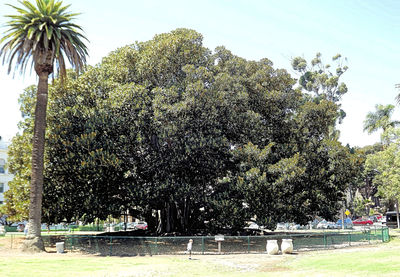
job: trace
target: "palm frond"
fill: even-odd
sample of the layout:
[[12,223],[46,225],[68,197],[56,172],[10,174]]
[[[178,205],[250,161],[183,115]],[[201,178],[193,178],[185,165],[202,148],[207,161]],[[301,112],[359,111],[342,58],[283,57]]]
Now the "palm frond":
[[71,20],[81,13],[71,13],[67,11],[70,5],[63,6],[62,1],[52,0],[36,0],[36,6],[28,1],[24,0],[18,0],[22,7],[9,4],[9,6],[16,10],[18,14],[6,16],[10,19],[7,23],[9,28],[0,40],[0,45],[3,44],[0,50],[0,55],[3,59],[3,63],[8,62],[10,72],[12,68],[19,69],[24,72],[30,60],[34,65],[48,61],[45,57],[51,57],[51,68],[54,63],[63,77],[66,72],[65,65],[65,57],[78,72],[82,71],[88,54],[87,48],[83,40],[88,41],[86,37],[81,33],[82,29],[79,25],[72,23]]
[[[399,105],[400,105],[400,92],[395,98],[396,103]],[[395,87],[396,89],[400,90],[400,84],[396,84]]]

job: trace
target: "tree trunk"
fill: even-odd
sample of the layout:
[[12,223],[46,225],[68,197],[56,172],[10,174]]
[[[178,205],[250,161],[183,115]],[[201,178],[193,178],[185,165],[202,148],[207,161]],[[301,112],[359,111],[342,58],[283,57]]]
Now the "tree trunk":
[[165,210],[166,210],[165,214],[166,218],[166,221],[165,232],[170,233],[172,229],[172,222],[171,218],[172,216],[170,204],[168,201],[166,204]]
[[399,202],[397,198],[396,201],[396,210],[397,224],[397,228],[400,228],[400,224],[399,213]]
[[24,246],[24,250],[37,251],[44,251],[44,245],[41,236],[41,212],[42,204],[43,182],[44,160],[45,131],[46,127],[46,114],[48,98],[48,72],[39,72],[39,81],[37,91],[37,96],[35,112],[34,125],[33,147],[32,152],[32,166],[30,190],[29,222],[28,225],[28,233],[26,242]]
[[162,214],[164,210],[163,208],[162,210],[158,210],[157,213],[157,223],[158,221],[156,232],[158,234],[162,234],[164,230],[163,218],[164,218]]
[[190,198],[188,195],[185,199],[184,205],[183,220],[183,229],[185,233],[191,232],[193,231],[189,230],[189,226],[190,208]]

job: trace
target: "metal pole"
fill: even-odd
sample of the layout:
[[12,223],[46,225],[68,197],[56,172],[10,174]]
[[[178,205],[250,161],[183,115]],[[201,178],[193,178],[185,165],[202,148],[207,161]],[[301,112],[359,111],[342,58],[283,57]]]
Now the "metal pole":
[[251,237],[247,236],[248,246],[247,252],[250,253],[250,238]]
[[344,215],[344,208],[345,210],[344,206],[344,202],[343,205],[341,212],[342,226],[342,230],[346,229],[345,228]]

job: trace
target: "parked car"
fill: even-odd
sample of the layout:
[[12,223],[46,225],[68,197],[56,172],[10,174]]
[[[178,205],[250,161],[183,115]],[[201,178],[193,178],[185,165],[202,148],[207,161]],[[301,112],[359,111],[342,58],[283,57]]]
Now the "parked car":
[[[353,227],[353,223],[351,219],[350,218],[346,218],[344,221],[344,227],[347,229],[351,229]],[[342,227],[342,220],[340,219],[336,222],[335,226],[336,228],[341,229]]]
[[19,232],[23,232],[25,228],[25,224],[20,223],[19,225],[18,223],[17,230]]
[[369,219],[375,223],[380,222],[384,221],[383,220],[383,216],[381,215],[372,215],[374,216],[370,216]]
[[317,226],[320,221],[317,219],[315,219],[312,221],[307,222],[309,223],[309,228],[313,229],[311,228],[317,228]]
[[127,224],[127,230],[136,230],[136,222],[130,222],[128,223]]
[[257,224],[253,222],[249,222],[248,225],[249,226],[244,227],[244,229],[255,230],[259,230],[260,228],[261,227]]
[[289,224],[287,223],[277,223],[276,231],[277,230],[287,230],[289,228]]
[[115,225],[115,229],[119,231],[124,231],[125,229],[125,223],[123,222],[121,222]]
[[291,223],[289,226],[289,230],[297,230],[302,229],[302,226],[299,224]]
[[334,229],[335,227],[335,223],[333,222],[329,222],[325,220],[323,220],[317,224],[317,228],[320,229]]
[[382,222],[385,222],[388,227],[397,227],[397,215],[396,211],[388,211],[386,214],[385,221]]
[[148,226],[146,222],[137,222],[135,227],[137,228],[135,229],[147,230]]
[[352,222],[353,224],[354,225],[359,226],[364,225],[368,226],[373,225],[373,221],[369,219],[357,218],[359,219],[357,219]]

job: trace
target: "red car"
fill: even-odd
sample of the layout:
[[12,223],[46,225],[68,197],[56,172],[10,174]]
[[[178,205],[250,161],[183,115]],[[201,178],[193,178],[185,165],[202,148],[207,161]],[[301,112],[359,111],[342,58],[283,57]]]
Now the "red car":
[[365,225],[370,226],[368,225],[373,225],[373,221],[372,221],[369,219],[364,219],[361,218],[357,219],[353,221],[353,225]]
[[147,230],[148,226],[146,222],[139,222],[137,223],[136,223],[135,227],[136,229]]

